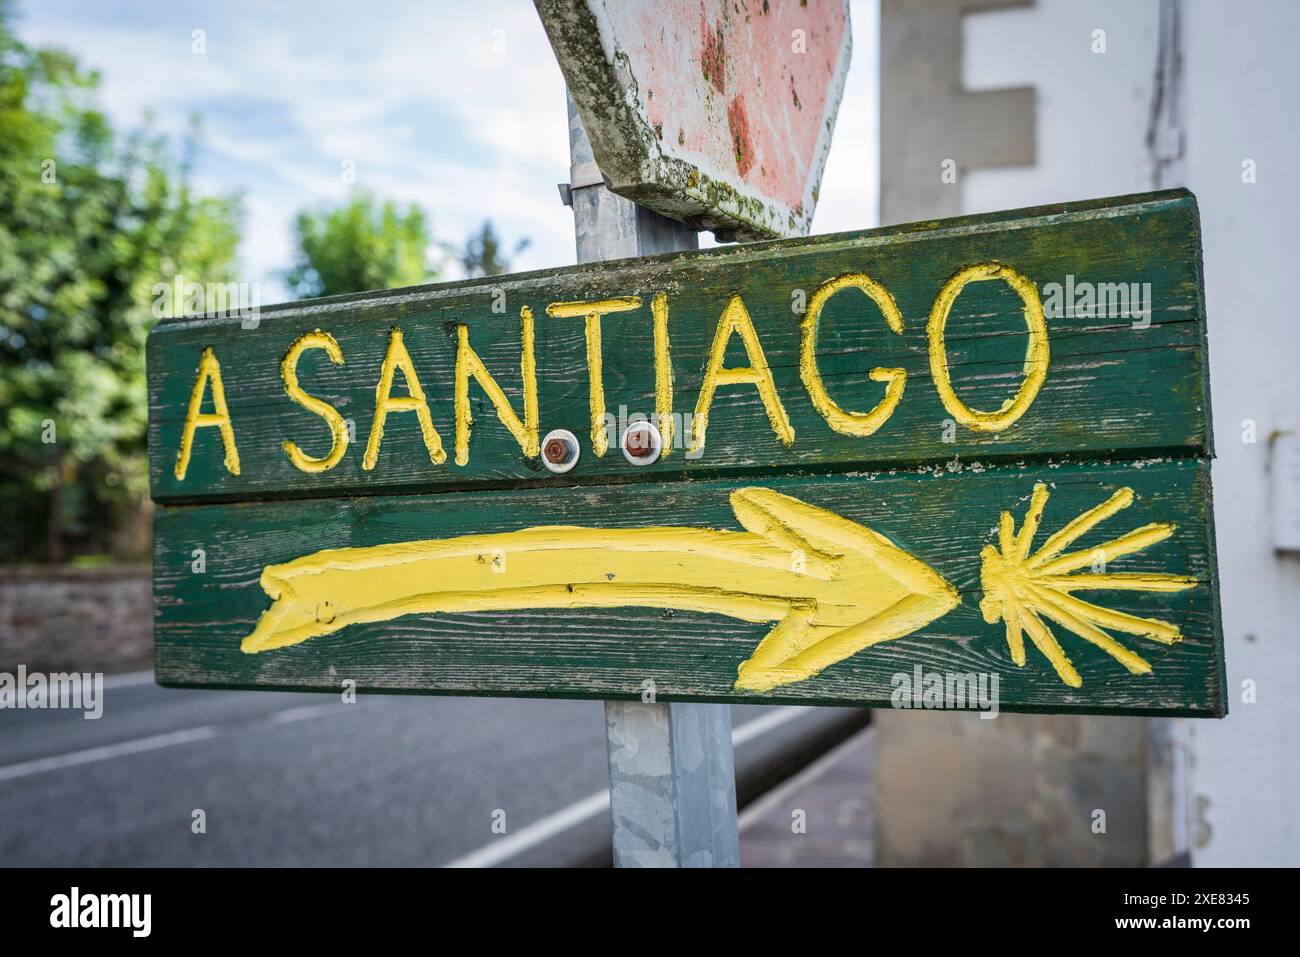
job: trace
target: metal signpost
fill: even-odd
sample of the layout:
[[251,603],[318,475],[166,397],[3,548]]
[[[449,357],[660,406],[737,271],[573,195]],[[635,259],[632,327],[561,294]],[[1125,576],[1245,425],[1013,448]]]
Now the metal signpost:
[[[1226,708],[1209,479],[1210,427],[1198,213],[1190,193],[1173,191],[805,239],[696,251],[694,230],[611,191],[603,151],[574,89],[571,183],[579,266],[297,303],[265,310],[255,329],[232,317],[166,320],[149,338],[150,474],[155,502],[156,675],[167,686],[370,691],[597,698],[606,703],[616,863],[731,866],[739,863],[728,704],[738,702],[969,708],[988,700],[1003,711],[1222,716]],[[598,25],[599,52],[648,98],[611,25]],[[539,3],[563,65],[551,12],[580,16],[590,5]],[[731,23],[721,34],[726,50],[755,39]],[[663,183],[628,188],[663,209]],[[755,165],[768,148],[750,138]]]
[[[538,0],[536,5],[570,90],[571,183],[561,189],[574,212],[579,263],[697,248],[696,230],[708,228],[725,239],[754,239],[807,234],[848,66],[851,41],[847,2],[830,0],[812,6],[764,5],[751,15],[720,0],[640,4],[610,4],[580,0]],[[653,703],[653,689],[643,702],[606,701],[615,863],[738,866],[739,854],[729,710],[721,705]]]
[[[740,866],[730,712],[728,705],[701,703],[658,704],[652,684],[643,691],[642,700],[610,700],[605,703],[615,866]],[[605,186],[575,104],[568,101],[571,160],[570,182],[563,191],[574,215],[578,262],[631,258],[698,248],[697,234],[677,220],[669,219],[613,193]]]

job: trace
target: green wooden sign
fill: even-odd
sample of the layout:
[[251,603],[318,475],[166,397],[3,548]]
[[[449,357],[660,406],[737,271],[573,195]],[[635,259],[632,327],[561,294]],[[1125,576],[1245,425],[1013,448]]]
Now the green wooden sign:
[[1226,712],[1208,464],[1212,454],[1198,216],[1191,194],[1174,191],[808,239],[741,246],[291,304],[258,315],[164,320],[149,338],[150,468],[155,501],[156,674],[165,685],[327,690],[350,678],[361,691],[928,706],[983,702],[1008,711],[1219,714]]

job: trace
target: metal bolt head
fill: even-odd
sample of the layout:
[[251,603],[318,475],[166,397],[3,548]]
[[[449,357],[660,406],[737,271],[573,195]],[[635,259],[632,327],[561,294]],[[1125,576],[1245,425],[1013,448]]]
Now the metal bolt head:
[[628,426],[624,432],[620,443],[624,456],[630,464],[641,466],[651,464],[658,460],[662,452],[663,440],[658,428],[650,421],[637,421]]
[[649,433],[644,430],[629,431],[624,448],[634,457],[643,457],[651,451],[653,446]]
[[576,436],[568,430],[556,429],[549,432],[543,439],[541,445],[541,459],[546,468],[553,473],[562,474],[571,470],[578,461],[580,454],[580,447]]
[[558,438],[551,438],[546,442],[543,452],[548,462],[555,464],[564,464],[570,455],[570,451],[566,443],[562,440]]

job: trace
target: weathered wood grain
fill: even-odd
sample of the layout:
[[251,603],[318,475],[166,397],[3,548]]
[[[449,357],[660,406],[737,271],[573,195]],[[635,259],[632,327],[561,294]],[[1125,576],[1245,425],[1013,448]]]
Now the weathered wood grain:
[[[1205,456],[1210,448],[1197,211],[1190,193],[1175,191],[785,242],[758,244],[293,304],[264,310],[256,328],[241,328],[239,318],[182,319],[162,322],[149,341],[150,473],[154,499],[169,502],[400,492],[561,482],[520,450],[477,385],[469,386],[474,423],[467,466],[454,464],[453,392],[457,325],[466,324],[473,347],[521,415],[520,308],[535,312],[541,431],[568,427],[583,440],[582,460],[562,481],[581,484],[867,469],[927,463]],[[1122,317],[1048,316],[1051,360],[1044,386],[1026,414],[1005,432],[980,433],[952,426],[931,380],[925,322],[940,287],[961,268],[980,262],[1008,263],[1039,286],[1067,281],[1150,284],[1153,307],[1148,328]],[[777,440],[753,385],[723,385],[717,391],[703,457],[689,460],[680,449],[650,467],[631,467],[614,447],[601,459],[590,449],[586,349],[582,319],[546,316],[549,302],[639,295],[644,305],[603,320],[604,386],[610,412],[654,413],[655,379],[650,302],[655,293],[668,294],[675,412],[693,411],[715,326],[731,294],[739,293],[748,307],[797,438],[790,447]],[[956,302],[947,329],[947,353],[956,395],[975,408],[994,409],[1015,393],[1022,379],[1026,334],[1020,299],[1002,282],[969,285]],[[832,277],[864,271],[890,291],[903,318],[904,334],[890,333],[878,307],[852,289],[833,297],[823,314],[817,351],[820,373],[832,398],[845,409],[867,410],[880,401],[884,387],[866,376],[877,365],[907,371],[904,395],[892,417],[872,436],[836,434],[814,408],[799,374],[799,302]],[[390,415],[376,467],[362,469],[382,358],[393,326],[401,328],[449,458],[432,465],[412,413]],[[321,350],[305,353],[297,368],[304,389],[330,403],[354,425],[355,439],[334,469],[309,475],[293,467],[281,446],[290,439],[311,455],[323,455],[331,443],[324,420],[289,400],[279,367],[291,343],[317,328],[335,336],[346,362],[333,366]],[[199,357],[208,346],[219,359],[242,466],[238,477],[227,473],[217,429],[199,428],[184,481],[172,474]],[[726,364],[746,363],[735,339]]]
[[[150,477],[156,501],[155,576],[157,675],[165,685],[326,690],[351,679],[360,690],[635,699],[652,683],[659,699],[887,705],[899,673],[997,674],[1002,710],[1216,716],[1226,712],[1208,461],[1212,453],[1198,215],[1190,193],[1172,191],[803,240],[742,246],[286,305],[264,311],[253,329],[230,317],[164,321],[149,338]],[[744,611],[756,590],[729,578],[692,612],[660,599],[701,583],[667,581],[622,538],[572,538],[589,567],[575,585],[549,538],[529,568],[545,584],[495,589],[468,552],[419,548],[448,563],[368,578],[386,598],[332,584],[322,599],[317,560],[297,564],[304,618],[273,620],[240,650],[272,600],[259,581],[264,569],[322,551],[566,525],[605,529],[719,529],[668,536],[697,576],[714,575],[710,548],[762,548],[766,537],[741,536],[729,493],[759,485],[870,527],[954,586],[955,594],[922,575],[906,587],[926,597],[925,625],[832,662],[789,671],[767,692],[765,663],[737,688],[737,670],[774,626]],[[980,589],[1011,587],[982,575],[981,548],[1000,540],[999,515],[1010,508],[1019,525],[1036,482],[1052,488],[1038,542],[1122,488],[1134,490],[1135,502],[1070,547],[1084,550],[1145,525],[1161,529],[1142,551],[1111,560],[1104,571],[1185,576],[1164,590],[1094,590],[1075,597],[1178,627],[1183,639],[1169,645],[1112,631],[1112,636],[1152,665],[1139,675],[1058,623],[1047,622],[1074,665],[1053,664],[1030,641],[1019,667],[1002,624],[983,620]],[[1014,268],[1046,298],[1050,284],[1133,284],[1148,294],[1149,314],[1047,313],[1050,358],[1040,392],[1021,416],[1001,432],[955,424],[936,380],[926,321],[944,283],[976,264]],[[733,295],[743,298],[789,422],[773,422],[752,383],[718,386],[702,456],[673,452],[648,468],[628,465],[614,443],[602,458],[590,438],[588,336],[579,309],[546,310],[553,303],[640,296],[641,306],[605,316],[601,335],[605,407],[618,418],[657,411],[653,300],[667,296],[674,412],[694,411],[719,321]],[[967,407],[993,411],[1016,394],[1027,372],[1027,312],[1009,283],[972,283],[956,299],[945,330],[947,371],[956,395]],[[454,407],[457,343],[463,335],[524,420],[521,315],[533,314],[540,431],[569,428],[583,445],[578,468],[559,477],[525,454],[477,382],[468,387],[473,425],[465,462],[457,464]],[[843,409],[867,411],[886,393],[872,368],[906,370],[902,401],[873,435],[836,432],[812,398],[801,362],[801,307],[827,280],[865,272],[896,302],[895,331],[882,308],[852,288],[831,297],[820,320],[816,366],[831,399]],[[780,662],[793,662],[813,638],[862,620],[839,586],[811,586],[763,551],[764,602],[801,610]],[[400,329],[447,458],[434,465],[414,413],[390,413],[374,468],[362,467],[391,329]],[[281,368],[292,343],[318,329],[334,337],[339,355],[309,349],[296,364],[301,387],[339,411],[354,439],[333,468],[306,472],[292,464],[285,441],[318,458],[332,446],[326,420],[291,400]],[[241,467],[232,475],[218,428],[198,428],[184,479],[173,472],[199,363],[206,350],[219,361]],[[861,603],[896,613],[892,587],[857,564],[853,588],[873,590]],[[646,571],[650,585],[606,587],[608,554],[621,550],[623,566]],[[738,336],[725,354],[727,368],[748,365]],[[549,608],[514,600],[544,587]],[[366,622],[356,609],[405,610]],[[605,598],[571,602],[574,587]],[[343,593],[357,604],[335,619]],[[850,617],[817,619],[814,606]]]
[[[337,689],[345,679],[372,691],[609,698],[637,698],[652,679],[660,700],[717,700],[888,706],[894,674],[924,671],[997,673],[1002,710],[1220,715],[1226,710],[1207,462],[1169,459],[1109,464],[928,467],[814,477],[773,477],[758,483],[726,481],[554,488],[166,507],[157,513],[154,557],[158,678],[163,684],[276,689]],[[739,529],[727,493],[743,484],[760,484],[863,523],[932,567],[957,588],[963,601],[955,610],[913,635],[865,649],[810,679],[758,695],[733,692],[738,667],[772,626],[752,625],[717,615],[634,608],[408,616],[360,625],[273,651],[245,655],[239,645],[270,602],[257,583],[263,567],[316,551],[558,524],[626,528],[662,525]],[[1009,508],[1020,521],[1035,481],[1051,485],[1040,540],[1121,487],[1134,489],[1136,503],[1077,542],[1084,549],[1150,522],[1175,522],[1176,534],[1151,548],[1113,562],[1107,570],[1158,572],[1195,576],[1196,586],[1178,593],[1092,592],[1085,597],[1107,607],[1171,621],[1185,637],[1170,647],[1122,634],[1119,640],[1151,661],[1152,673],[1134,676],[1111,658],[1060,628],[1053,628],[1083,677],[1082,688],[1067,688],[1032,646],[1024,668],[1012,664],[1001,625],[986,625],[980,613],[980,549],[995,540],[999,513]],[[205,571],[194,573],[194,549],[202,549]]]

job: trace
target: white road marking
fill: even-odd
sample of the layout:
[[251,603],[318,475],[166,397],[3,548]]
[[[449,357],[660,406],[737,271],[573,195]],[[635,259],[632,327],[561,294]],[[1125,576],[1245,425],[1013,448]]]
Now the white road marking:
[[[0,768],[0,782],[155,750],[213,738],[230,729],[210,725],[160,734],[17,763]],[[283,709],[268,715],[264,720],[273,724],[289,723],[329,715],[364,709],[364,705],[345,706],[340,701]]]
[[742,745],[814,709],[812,706],[787,706],[749,721],[734,729],[732,737],[734,747]]
[[152,669],[140,671],[105,676],[103,680],[103,686],[106,690],[155,683],[155,677]]
[[[569,805],[527,826],[514,834],[503,836],[443,866],[449,868],[478,868],[493,867],[542,844],[565,831],[609,810],[611,797],[607,788]],[[811,706],[789,706],[769,713],[749,721],[732,731],[733,748],[750,741],[812,710]]]
[[161,734],[19,763],[0,768],[0,782],[33,775],[188,743],[218,736],[219,730],[211,725]]
[[535,822],[515,833],[501,838],[445,865],[449,868],[481,868],[492,867],[520,854],[581,823],[599,814],[608,812],[610,801],[610,792],[606,789],[589,796]]
[[277,724],[288,723],[336,714],[346,713],[351,709],[364,709],[366,705],[359,703],[345,704],[340,699],[329,702],[295,707],[276,712],[269,716],[269,722]]
[[779,807],[795,793],[822,776],[840,760],[845,751],[861,743],[861,736],[873,734],[875,730],[869,726],[832,748],[803,769],[750,804],[738,817],[738,830],[743,833],[769,811]]

